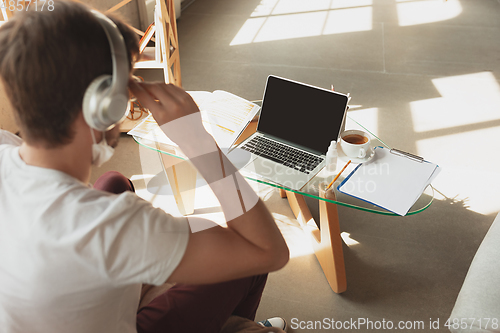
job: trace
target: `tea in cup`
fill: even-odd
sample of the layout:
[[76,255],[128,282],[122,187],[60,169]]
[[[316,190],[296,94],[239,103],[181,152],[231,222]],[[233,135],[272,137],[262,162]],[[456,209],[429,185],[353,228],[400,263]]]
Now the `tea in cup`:
[[358,130],[346,130],[341,135],[341,146],[343,151],[346,156],[353,158],[358,158],[363,159],[369,156],[372,150],[371,145],[371,141],[370,136],[366,133],[362,131]]

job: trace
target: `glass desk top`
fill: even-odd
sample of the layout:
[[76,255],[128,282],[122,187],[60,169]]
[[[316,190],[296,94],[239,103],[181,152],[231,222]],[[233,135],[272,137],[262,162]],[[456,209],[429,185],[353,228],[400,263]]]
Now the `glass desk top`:
[[[344,180],[357,165],[354,161],[344,170],[340,176],[330,188],[329,191],[333,191],[334,196],[327,192],[326,198],[320,195],[320,187],[324,187],[329,184],[334,179],[336,175],[347,163],[349,158],[344,156],[339,150],[339,155],[336,172],[331,173],[327,173],[324,167],[321,171],[302,188],[299,191],[290,189],[258,176],[245,169],[240,169],[240,173],[247,179],[258,183],[297,193],[309,197],[347,207],[372,213],[393,216],[400,216],[377,206],[351,196],[342,193],[337,190],[337,186]],[[152,150],[178,158],[182,160],[186,159],[177,148],[133,135],[134,140],[140,145]],[[426,188],[424,192],[411,208],[406,215],[411,215],[419,213],[425,210],[432,204],[434,196],[434,190],[431,185]],[[381,146],[391,149],[389,146],[372,132],[354,119],[350,117],[348,112],[346,119],[346,129],[359,129],[369,133],[371,136],[372,147]]]

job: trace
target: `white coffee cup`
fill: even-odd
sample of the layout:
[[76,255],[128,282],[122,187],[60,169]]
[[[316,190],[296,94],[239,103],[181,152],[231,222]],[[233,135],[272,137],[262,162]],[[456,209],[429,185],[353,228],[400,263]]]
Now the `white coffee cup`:
[[371,140],[369,134],[360,130],[348,130],[341,133],[341,147],[345,155],[352,158],[356,158],[363,159],[369,156],[372,150],[371,145]]

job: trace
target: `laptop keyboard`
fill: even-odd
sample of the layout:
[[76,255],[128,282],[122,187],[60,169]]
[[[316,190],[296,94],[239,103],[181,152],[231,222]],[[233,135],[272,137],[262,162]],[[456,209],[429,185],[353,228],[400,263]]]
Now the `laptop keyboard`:
[[322,162],[323,158],[315,155],[266,138],[261,136],[256,136],[240,148],[259,156],[260,156],[281,164],[295,169],[304,173],[308,174],[313,170]]

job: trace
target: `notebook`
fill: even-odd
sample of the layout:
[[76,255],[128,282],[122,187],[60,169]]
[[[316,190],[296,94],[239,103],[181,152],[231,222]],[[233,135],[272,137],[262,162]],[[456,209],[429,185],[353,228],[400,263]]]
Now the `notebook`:
[[394,154],[391,150],[381,147],[376,147],[374,157],[371,161],[358,165],[343,181],[336,189],[341,192],[355,197],[373,204],[402,216],[406,215],[411,207],[421,195],[425,189],[437,175],[440,171],[439,165],[423,160],[414,159],[411,154],[410,157],[398,154]]
[[345,117],[349,98],[344,94],[271,75],[267,79],[261,110],[256,132],[228,153],[228,158],[237,164],[241,163],[242,159],[248,161],[245,165],[245,170],[283,186],[298,191],[324,167],[325,154],[331,141],[338,139]]

